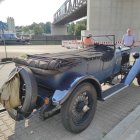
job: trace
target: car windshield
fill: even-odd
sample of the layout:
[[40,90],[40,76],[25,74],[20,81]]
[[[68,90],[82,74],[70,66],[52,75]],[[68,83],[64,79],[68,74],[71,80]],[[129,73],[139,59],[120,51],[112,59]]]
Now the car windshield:
[[[114,49],[115,47],[115,35],[101,35],[99,36],[92,36],[92,37],[94,44],[102,44],[109,47]],[[83,39],[87,36],[83,36],[82,39]]]
[[111,45],[115,45],[115,36],[113,35],[104,35],[100,36],[94,36],[92,37],[94,41],[94,43],[102,44]]

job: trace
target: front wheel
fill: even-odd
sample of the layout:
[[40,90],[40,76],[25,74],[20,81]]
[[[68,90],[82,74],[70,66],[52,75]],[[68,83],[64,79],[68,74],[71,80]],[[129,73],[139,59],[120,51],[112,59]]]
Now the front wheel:
[[97,100],[97,93],[93,85],[89,83],[83,83],[79,85],[78,85],[75,90],[71,93],[71,95],[67,101],[63,104],[61,110],[62,122],[65,128],[70,131],[74,133],[79,133],[88,127],[92,120],[94,116],[96,108]]

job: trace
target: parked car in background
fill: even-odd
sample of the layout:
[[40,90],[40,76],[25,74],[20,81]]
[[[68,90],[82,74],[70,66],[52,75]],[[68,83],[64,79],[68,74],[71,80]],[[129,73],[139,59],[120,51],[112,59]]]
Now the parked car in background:
[[6,45],[21,45],[28,44],[30,41],[30,39],[22,38],[18,38],[16,35],[16,33],[1,33],[0,36],[0,45],[4,45],[4,41]]

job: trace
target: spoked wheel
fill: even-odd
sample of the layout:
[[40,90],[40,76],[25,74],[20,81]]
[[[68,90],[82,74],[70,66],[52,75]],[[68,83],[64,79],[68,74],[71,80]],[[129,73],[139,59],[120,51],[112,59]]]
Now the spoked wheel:
[[97,100],[96,98],[97,94],[97,93],[93,85],[89,83],[82,83],[75,89],[68,100],[62,105],[61,112],[62,118],[62,122],[65,128],[74,133],[78,133],[82,131],[88,127],[92,120],[94,116],[96,108]]
[[[20,98],[21,104],[20,106],[9,111],[8,112],[11,117],[15,120],[18,121],[28,117],[32,112],[35,106],[37,98],[37,84],[34,76],[30,69],[26,67],[20,67],[18,68],[22,70],[19,71],[20,79]],[[11,73],[15,71],[16,70],[14,70],[10,73],[13,74]]]

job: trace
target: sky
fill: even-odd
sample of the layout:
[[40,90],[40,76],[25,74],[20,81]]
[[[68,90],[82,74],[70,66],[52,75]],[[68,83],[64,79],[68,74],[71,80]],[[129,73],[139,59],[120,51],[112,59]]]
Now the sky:
[[48,21],[53,22],[53,16],[54,14],[66,0],[0,0],[0,21],[7,22],[7,17],[13,17],[15,20],[15,25],[18,26],[29,25],[33,23],[34,22],[38,23],[43,22],[45,22],[44,23]]

